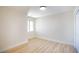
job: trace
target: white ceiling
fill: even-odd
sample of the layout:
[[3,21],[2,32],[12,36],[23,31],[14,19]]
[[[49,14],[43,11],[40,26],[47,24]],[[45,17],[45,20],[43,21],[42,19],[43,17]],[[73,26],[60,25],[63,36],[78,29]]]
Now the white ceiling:
[[34,6],[30,7],[30,8],[27,15],[33,17],[37,18],[40,17],[52,14],[55,14],[68,11],[71,10],[75,9],[73,8],[75,7],[67,6],[47,6],[45,11],[40,10],[40,6]]

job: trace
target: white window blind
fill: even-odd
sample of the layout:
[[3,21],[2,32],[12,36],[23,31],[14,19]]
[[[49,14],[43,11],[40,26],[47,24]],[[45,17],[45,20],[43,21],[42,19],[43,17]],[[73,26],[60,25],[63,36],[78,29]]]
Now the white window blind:
[[34,31],[34,21],[30,20],[28,20],[27,23],[27,32],[31,32]]

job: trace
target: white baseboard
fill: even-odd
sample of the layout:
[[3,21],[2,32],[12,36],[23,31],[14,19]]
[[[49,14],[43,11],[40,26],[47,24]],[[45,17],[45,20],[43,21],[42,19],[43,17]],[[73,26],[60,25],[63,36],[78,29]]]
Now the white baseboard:
[[27,40],[16,44],[12,46],[12,45],[8,47],[1,50],[0,51],[1,52],[5,52],[5,51],[10,49],[13,48],[14,48],[21,45],[25,43],[28,43],[28,39],[34,38],[36,36],[30,36],[32,37],[28,37]]
[[24,41],[16,44],[12,46],[10,46],[0,51],[0,52],[4,52],[12,48],[14,48],[21,45],[25,43],[28,43],[28,39],[27,41]]
[[41,36],[37,36],[37,38],[43,39],[51,41],[57,42],[70,45],[73,46],[74,46],[74,45],[68,42],[57,40],[48,38],[48,37]]
[[[51,39],[46,37],[40,36],[36,36],[34,37],[34,36],[27,39],[35,38],[38,38],[47,40],[57,42],[65,44],[68,44],[73,46],[73,44],[70,44],[70,43],[58,40]],[[28,43],[28,39],[27,41],[22,42],[12,46],[6,48],[0,51],[1,52],[3,52],[7,50],[21,45],[25,43]]]

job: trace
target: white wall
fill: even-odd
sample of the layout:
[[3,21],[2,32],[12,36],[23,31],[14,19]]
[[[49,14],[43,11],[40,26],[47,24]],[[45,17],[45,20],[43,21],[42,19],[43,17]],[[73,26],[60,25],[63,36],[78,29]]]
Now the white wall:
[[2,51],[15,46],[25,42],[27,42],[27,38],[26,33],[27,33],[27,29],[26,24],[27,26],[26,22],[27,18],[26,20],[26,16],[28,9],[28,7],[0,7],[0,51]]
[[64,43],[73,45],[74,43],[74,19],[73,10],[71,11],[65,12],[54,15],[45,16],[37,19],[36,22],[36,28],[37,36],[40,37],[47,38],[49,40],[56,41]]

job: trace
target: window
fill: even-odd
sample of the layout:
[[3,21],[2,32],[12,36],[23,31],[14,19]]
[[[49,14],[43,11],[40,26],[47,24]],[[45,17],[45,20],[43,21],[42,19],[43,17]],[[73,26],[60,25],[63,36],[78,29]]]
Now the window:
[[28,20],[27,25],[27,32],[31,32],[34,31],[34,21],[30,20]]

